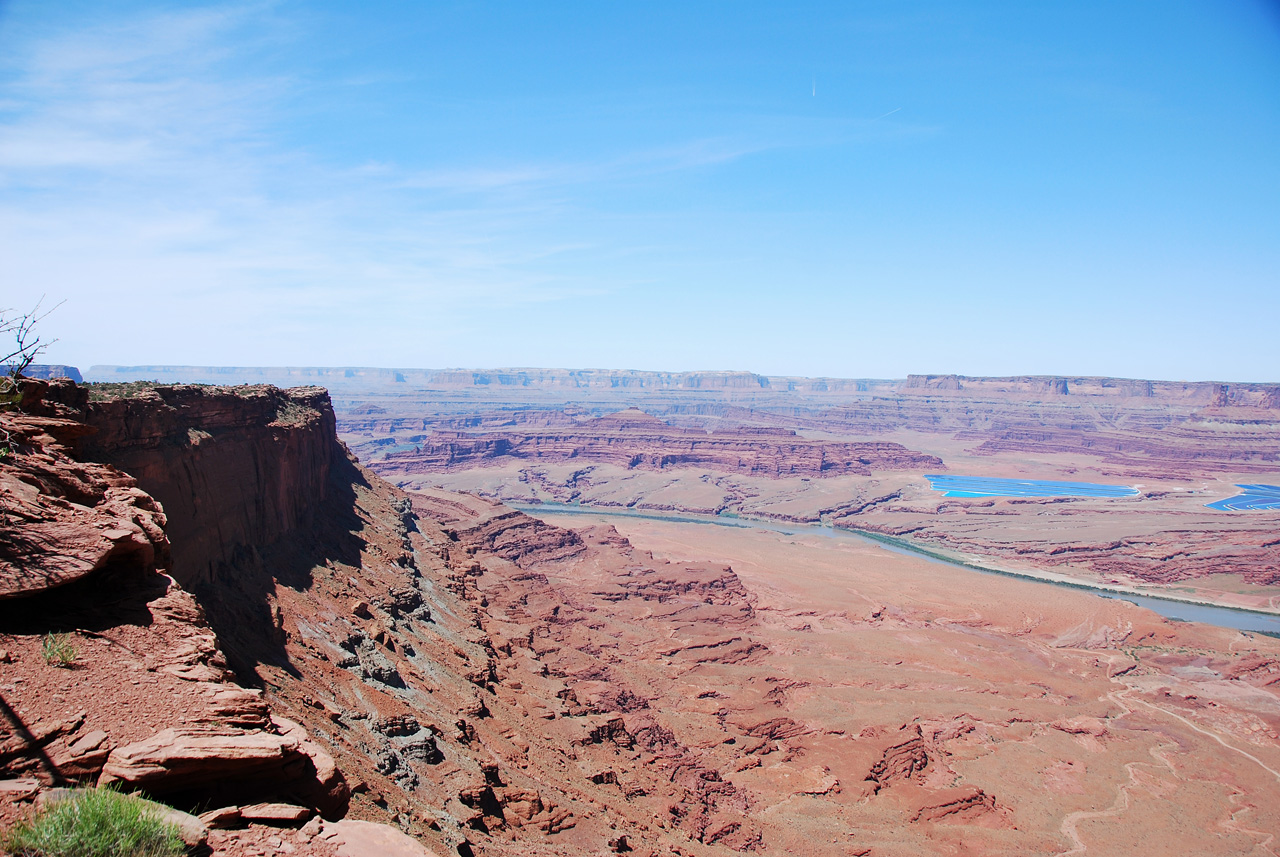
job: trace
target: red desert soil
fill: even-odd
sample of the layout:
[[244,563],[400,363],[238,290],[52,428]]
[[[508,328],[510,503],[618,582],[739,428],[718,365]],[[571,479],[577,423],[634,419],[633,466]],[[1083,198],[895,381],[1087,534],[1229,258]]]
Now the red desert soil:
[[[1171,623],[1132,605],[1044,585],[958,571],[866,546],[825,539],[650,521],[613,519],[583,531],[587,541],[612,538],[613,526],[639,549],[675,563],[728,565],[753,599],[753,621],[714,632],[702,623],[681,628],[653,654],[624,648],[612,660],[631,675],[646,675],[645,690],[677,735],[723,758],[723,779],[750,796],[751,816],[769,850],[887,854],[930,853],[1122,853],[1181,854],[1271,853],[1271,832],[1280,829],[1275,800],[1280,796],[1280,666],[1276,641],[1210,627]],[[612,575],[597,561],[571,574],[547,574],[577,600]],[[778,745],[774,752],[739,755],[758,735]],[[547,520],[583,529],[582,515]]]

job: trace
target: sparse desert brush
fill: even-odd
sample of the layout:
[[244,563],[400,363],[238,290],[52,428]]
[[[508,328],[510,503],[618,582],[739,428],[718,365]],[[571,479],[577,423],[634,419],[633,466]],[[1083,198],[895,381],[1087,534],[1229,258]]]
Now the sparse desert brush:
[[62,668],[70,668],[75,662],[77,655],[77,650],[69,634],[47,633],[44,638],[42,645],[42,656],[47,665]]
[[131,382],[95,382],[82,385],[88,390],[90,402],[100,402],[118,399],[127,399],[138,398],[162,385],[156,381],[133,381]]
[[50,803],[31,818],[18,823],[0,837],[0,846],[18,857],[180,857],[186,850],[176,826],[165,822],[157,805],[106,787],[75,790],[67,797]]
[[276,416],[271,425],[295,426],[305,424],[310,416],[315,415],[314,411],[296,402],[289,400],[285,400],[278,405]]

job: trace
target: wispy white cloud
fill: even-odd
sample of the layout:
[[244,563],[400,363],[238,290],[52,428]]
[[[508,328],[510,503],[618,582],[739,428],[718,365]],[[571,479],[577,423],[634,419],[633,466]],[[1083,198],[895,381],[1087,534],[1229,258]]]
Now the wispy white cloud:
[[[61,321],[78,325],[64,340],[92,341],[106,314],[122,316],[166,305],[174,316],[217,322],[209,301],[241,307],[251,318],[323,311],[357,313],[367,304],[395,304],[412,314],[473,300],[553,300],[572,291],[520,266],[578,245],[534,251],[508,239],[522,228],[523,213],[518,209],[451,205],[422,192],[511,185],[515,176],[481,168],[426,180],[392,163],[350,169],[322,166],[311,153],[278,143],[274,117],[301,84],[285,77],[239,76],[234,65],[273,33],[258,31],[246,49],[244,32],[260,24],[262,6],[228,6],[104,23],[39,39],[9,58],[7,95],[0,118],[0,240],[12,289],[71,297]],[[544,168],[521,168],[521,174],[549,174]]]
[[91,169],[130,166],[153,173],[196,152],[206,152],[248,142],[274,100],[284,93],[285,80],[235,78],[226,67],[235,57],[228,43],[238,40],[251,20],[251,8],[229,7],[224,9],[174,13],[103,24],[44,38],[19,47],[9,55],[10,120],[4,123],[5,156],[0,161],[0,168],[81,167]]
[[[812,143],[816,136],[793,130],[690,140],[563,161],[495,163],[458,156],[448,165],[426,166],[383,160],[345,164],[289,142],[282,118],[312,81],[273,69],[271,53],[289,47],[293,32],[273,16],[271,5],[249,3],[103,20],[43,35],[19,45],[0,66],[7,91],[0,111],[0,252],[6,260],[6,278],[15,290],[70,300],[59,314],[67,360],[212,359],[214,354],[263,351],[263,340],[293,337],[293,360],[319,361],[315,340],[339,338],[344,325],[375,320],[388,339],[427,329],[454,336],[482,309],[594,296],[639,282],[644,276],[622,267],[605,279],[574,262],[595,255],[626,256],[626,246],[601,246],[593,225],[593,203],[606,189],[724,165],[775,147]],[[123,343],[116,329],[146,328],[149,339]],[[377,84],[377,78],[351,77],[349,86]]]

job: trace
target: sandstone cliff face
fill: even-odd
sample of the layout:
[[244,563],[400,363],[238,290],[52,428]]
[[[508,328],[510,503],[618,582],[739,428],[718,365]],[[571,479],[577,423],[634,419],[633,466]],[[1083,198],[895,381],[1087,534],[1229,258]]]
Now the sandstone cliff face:
[[1257,404],[1280,389],[1274,384],[1163,381],[1098,377],[1026,376],[992,377],[970,377],[954,375],[911,375],[898,385],[896,391],[899,395],[918,396],[936,394],[966,397],[1003,397],[1013,400],[1050,399],[1059,396],[1070,396],[1080,399],[1154,399],[1166,404],[1180,403],[1194,405],[1245,406]]
[[25,369],[23,374],[30,378],[48,380],[62,378],[66,378],[81,384],[83,380],[79,369],[73,366],[58,364],[31,364]]
[[[215,809],[209,823],[242,825],[280,810],[244,804],[269,796],[336,815],[349,784],[348,819],[286,840],[301,853],[331,855],[365,829],[359,818],[388,822],[442,854],[527,855],[815,853],[1060,853],[1083,841],[1103,852],[1148,835],[1198,853],[1245,853],[1277,825],[1273,770],[1280,756],[1279,654],[1274,641],[1162,620],[1127,604],[995,578],[954,579],[872,548],[821,550],[794,538],[708,528],[697,536],[633,521],[635,544],[610,525],[560,527],[473,496],[434,489],[407,496],[354,463],[333,436],[325,399],[309,391],[162,389],[90,404],[70,385],[51,385],[22,433],[22,461],[10,461],[12,496],[36,522],[44,504],[101,533],[96,515],[161,520],[142,500],[118,511],[101,508],[111,487],[175,491],[167,514],[174,575],[188,562],[194,596],[150,567],[166,561],[159,537],[130,566],[149,584],[123,588],[104,564],[39,596],[0,601],[0,712],[8,726],[0,738],[3,775],[92,777]],[[73,680],[38,655],[44,630],[72,633],[86,661]],[[282,850],[279,830],[263,828],[253,852],[209,835],[216,854],[270,853]],[[139,485],[109,465],[72,459],[75,443],[88,455],[136,457]],[[232,534],[228,544],[199,543],[184,554],[175,534],[204,527]],[[1094,825],[1069,838],[1070,823],[1100,806],[1114,808],[1116,831]],[[767,427],[724,435],[734,443],[793,444],[792,436]],[[910,492],[885,492],[846,508],[863,518]],[[241,474],[266,496],[220,481],[219,468]],[[1234,828],[1239,795],[1250,795],[1248,827]],[[311,494],[276,498],[272,477]],[[634,414],[607,428],[626,433]]]
[[186,587],[213,583],[246,553],[273,543],[311,524],[327,496],[330,470],[335,456],[342,454],[334,440],[335,417],[326,392],[317,387],[282,390],[271,387],[214,388],[158,385],[129,395],[86,403],[83,420],[96,431],[80,439],[75,449],[81,458],[108,464],[130,474],[163,505],[169,518],[168,534],[174,547],[173,575]]
[[989,456],[1011,453],[1093,455],[1129,476],[1160,477],[1226,473],[1273,473],[1280,469],[1280,421],[1270,412],[1255,425],[1228,433],[1210,430],[1197,431],[1194,422],[1170,429],[1155,437],[1123,432],[1027,429],[980,433],[962,432],[957,436],[975,441],[974,453]]
[[[289,800],[305,818],[314,810],[337,816],[345,810],[349,792],[331,757],[299,726],[275,716],[261,692],[236,685],[203,610],[193,597],[160,569],[171,564],[165,517],[158,503],[130,476],[110,466],[73,459],[70,444],[89,435],[93,428],[74,418],[86,405],[84,392],[70,384],[27,383],[22,411],[0,414],[6,453],[0,461],[0,663],[5,664],[0,692],[0,778],[14,777],[36,789],[75,781],[135,788],[187,807],[214,801]],[[49,656],[49,634],[62,635],[61,654]],[[15,805],[0,800],[0,822],[11,820]]]
[[[182,431],[216,434],[180,417],[206,408],[228,428],[220,446],[265,458],[275,413],[261,407],[257,425],[225,391],[165,389],[147,400],[78,405],[96,420],[102,436],[82,448],[102,456],[132,454],[156,490],[185,490],[169,517],[171,532],[195,530],[194,515],[239,526],[243,549],[186,553],[202,563],[191,576],[199,604],[172,583],[142,599],[138,625],[103,622],[114,642],[94,640],[94,662],[106,665],[112,644],[141,653],[139,682],[103,672],[70,698],[45,692],[15,699],[64,771],[97,766],[95,776],[180,802],[213,801],[217,819],[248,818],[241,795],[261,798],[264,787],[287,800],[324,809],[344,793],[339,769],[354,788],[352,815],[394,821],[442,852],[495,854],[626,852],[673,854],[689,846],[724,853],[764,848],[763,831],[751,815],[757,796],[730,778],[782,750],[798,750],[807,726],[773,712],[729,714],[709,688],[697,700],[699,728],[692,732],[665,711],[671,699],[687,695],[671,673],[755,669],[770,650],[757,636],[755,598],[730,568],[712,563],[669,563],[638,551],[607,527],[578,535],[484,501],[441,491],[406,504],[404,496],[360,470],[333,440],[325,488],[294,518],[205,476],[202,443],[182,443]],[[113,704],[153,712],[127,729],[111,721],[103,685],[114,686]],[[13,633],[2,641],[25,667],[36,659],[34,634]],[[782,794],[830,794],[839,789],[834,778],[809,775]],[[97,716],[65,725],[52,716],[68,705],[86,710],[97,702]],[[262,691],[231,685],[222,650],[243,678],[261,680]],[[309,444],[284,432],[276,456],[287,459]],[[164,431],[146,427],[148,407],[159,412]],[[207,633],[200,604],[207,609],[218,638]],[[274,473],[306,471],[284,459]],[[299,769],[307,775],[295,785],[281,778]],[[134,670],[129,658],[117,658],[112,669]],[[158,617],[182,616],[177,627]]]
[[[337,441],[324,391],[161,389],[107,391],[117,397],[89,403],[84,390],[63,384],[36,386],[25,404],[38,413],[0,416],[13,453],[0,460],[4,532],[3,569],[24,572],[0,611],[0,778],[0,827],[27,811],[42,788],[68,781],[111,783],[187,808],[208,809],[206,838],[216,854],[238,855],[280,848],[271,825],[299,826],[317,810],[331,818],[345,813],[351,791],[342,770],[351,771],[358,793],[353,815],[392,822],[408,805],[388,806],[398,788],[412,788],[414,763],[431,770],[445,760],[435,741],[461,712],[478,712],[473,662],[485,659],[463,608],[433,595],[417,567],[418,553],[442,567],[441,551],[410,532],[414,525],[402,497],[354,465]],[[346,820],[289,834],[301,854],[370,854],[429,856],[435,853],[390,828]],[[112,465],[75,460],[70,444],[86,440],[83,452],[135,462],[147,483],[178,498],[167,522],[158,502]],[[209,528],[237,539],[227,545],[208,538],[171,559],[164,523],[175,533]],[[42,639],[61,632],[74,653],[73,673],[45,660]],[[458,821],[444,812],[434,842],[452,854],[465,841]],[[548,797],[529,817],[560,826],[573,823]],[[199,563],[190,575],[195,597],[156,568]],[[401,658],[411,654],[439,662],[428,685]],[[137,520],[155,526],[145,552],[120,549],[143,529]],[[381,617],[367,636],[336,616],[375,616]],[[460,777],[459,761],[483,781],[480,765],[463,752],[447,770]],[[447,797],[431,790],[413,806],[441,808]],[[405,816],[399,827],[431,834],[424,818]],[[358,593],[374,604],[351,613],[350,596]],[[413,622],[422,622],[426,640],[408,641]],[[134,503],[123,509],[111,491],[126,491]],[[78,575],[32,573],[71,565]],[[405,704],[423,694],[434,694],[434,704]],[[54,539],[39,527],[48,520],[59,528]],[[279,479],[294,496],[272,495]],[[396,779],[380,788],[369,785],[394,772]],[[465,784],[447,783],[455,800]],[[472,810],[456,805],[464,821]],[[329,730],[351,733],[346,742]]]
[[[584,786],[606,800],[624,800],[607,768],[622,741],[685,762],[664,762],[627,788],[681,798],[679,829],[727,846],[747,824],[743,797],[690,757],[659,719],[642,713],[624,723],[606,717],[576,746],[579,729],[517,732],[511,727],[526,715],[569,707],[577,714],[644,708],[643,699],[619,685],[603,694],[605,708],[580,706],[565,683],[535,666],[526,691],[501,691],[486,599],[471,583],[490,564],[511,572],[512,597],[527,604],[543,563],[574,562],[588,550],[579,536],[482,501],[442,496],[438,521],[414,515],[405,496],[360,469],[337,444],[326,399],[295,391],[160,388],[89,404],[70,390],[56,409],[93,422],[72,421],[83,455],[132,462],[144,484],[175,499],[167,520],[173,540],[208,528],[233,537],[230,545],[207,537],[171,558],[175,573],[186,563],[195,598],[150,566],[137,570],[151,584],[123,586],[96,572],[0,613],[0,646],[28,678],[7,700],[20,722],[1,737],[7,774],[39,773],[48,783],[67,776],[117,783],[184,806],[214,807],[208,823],[244,825],[267,810],[245,803],[272,799],[340,815],[354,785],[353,816],[390,821],[445,853],[524,854],[530,844],[563,853],[593,853],[612,840],[622,851],[645,835],[637,819],[607,814],[563,769],[579,757],[603,756]],[[727,568],[686,573],[659,567],[631,572],[639,600],[687,623],[695,613],[750,617],[746,594]],[[40,633],[48,626],[71,633],[91,674],[73,693],[55,692],[60,672],[39,662]],[[736,638],[700,655],[703,660],[750,658],[759,647]],[[132,480],[109,465],[74,463],[66,446],[56,450],[62,470],[107,473],[123,484]],[[286,480],[301,497],[274,498],[267,477]],[[23,467],[32,472],[36,455],[56,452],[23,447]],[[234,685],[229,665],[260,688]],[[29,424],[49,427],[52,417],[24,417]],[[77,526],[96,527],[87,508]],[[321,836],[305,853],[324,853]]]

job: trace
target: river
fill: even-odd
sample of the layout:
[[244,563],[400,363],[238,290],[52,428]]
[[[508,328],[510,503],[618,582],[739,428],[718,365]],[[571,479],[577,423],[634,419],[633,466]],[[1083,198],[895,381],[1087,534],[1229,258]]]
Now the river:
[[523,504],[506,501],[508,506],[536,516],[539,512],[549,514],[573,514],[629,518],[763,530],[792,535],[818,535],[875,544],[884,549],[971,572],[1008,576],[1052,586],[1063,586],[1083,590],[1100,597],[1127,600],[1175,621],[1191,621],[1280,637],[1280,615],[1245,609],[1196,603],[1180,599],[1104,589],[1084,583],[1061,582],[1012,571],[994,569],[948,559],[900,540],[822,525],[790,524],[764,520],[688,514],[670,515],[555,503]]

